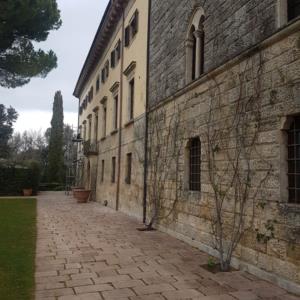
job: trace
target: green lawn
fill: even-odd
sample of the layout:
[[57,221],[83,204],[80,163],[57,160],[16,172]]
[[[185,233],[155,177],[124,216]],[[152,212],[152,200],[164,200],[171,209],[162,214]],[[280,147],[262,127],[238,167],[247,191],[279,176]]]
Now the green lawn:
[[36,233],[36,199],[6,199],[0,198],[0,300],[30,300],[34,298],[34,276]]

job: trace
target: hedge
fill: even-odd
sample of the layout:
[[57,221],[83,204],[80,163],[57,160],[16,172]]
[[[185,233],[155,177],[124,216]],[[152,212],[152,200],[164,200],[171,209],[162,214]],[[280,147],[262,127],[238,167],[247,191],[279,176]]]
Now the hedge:
[[36,165],[31,165],[30,167],[12,166],[0,166],[0,196],[15,196],[22,195],[22,190],[26,188],[33,188],[33,194],[37,194],[38,190],[40,175],[40,168]]

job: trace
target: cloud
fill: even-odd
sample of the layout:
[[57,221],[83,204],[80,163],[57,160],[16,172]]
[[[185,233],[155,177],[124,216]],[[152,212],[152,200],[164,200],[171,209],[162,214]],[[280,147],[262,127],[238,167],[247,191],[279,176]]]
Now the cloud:
[[[14,125],[14,132],[23,132],[26,130],[40,130],[43,132],[52,125],[50,125],[50,124],[52,116],[52,112],[50,111],[36,110],[27,110],[25,111],[21,111],[18,118],[16,123]],[[77,113],[71,112],[64,112],[64,123],[74,127],[74,129],[77,129]]]

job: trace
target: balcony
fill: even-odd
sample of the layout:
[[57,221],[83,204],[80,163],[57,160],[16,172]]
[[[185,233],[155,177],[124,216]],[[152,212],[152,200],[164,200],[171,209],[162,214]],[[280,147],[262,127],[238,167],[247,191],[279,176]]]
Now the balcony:
[[98,143],[96,141],[92,141],[88,140],[88,141],[83,142],[83,152],[85,156],[89,156],[98,155]]

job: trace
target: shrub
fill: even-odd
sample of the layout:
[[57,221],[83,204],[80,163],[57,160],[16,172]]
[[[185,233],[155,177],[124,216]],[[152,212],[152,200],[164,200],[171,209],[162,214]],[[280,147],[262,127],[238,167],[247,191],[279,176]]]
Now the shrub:
[[26,188],[32,188],[35,195],[38,191],[39,182],[40,176],[40,168],[38,162],[31,161],[23,164],[22,165],[10,164],[2,162],[0,165],[0,196],[13,196],[22,195],[22,190]]

